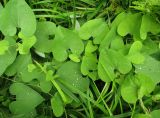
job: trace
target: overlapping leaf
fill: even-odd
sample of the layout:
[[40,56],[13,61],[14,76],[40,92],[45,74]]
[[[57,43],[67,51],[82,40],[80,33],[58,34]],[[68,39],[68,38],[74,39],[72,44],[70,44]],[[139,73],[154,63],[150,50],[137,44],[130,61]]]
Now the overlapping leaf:
[[34,64],[35,68],[30,69],[32,68],[30,66],[32,65],[33,67],[31,56],[30,54],[25,54],[27,55],[19,55],[16,59],[14,63],[8,67],[5,73],[6,74],[9,76],[14,76],[12,75],[18,74],[20,79],[24,82],[30,82],[34,79],[38,80],[38,85],[35,85],[39,87],[40,87],[43,92],[47,93],[51,90],[52,84],[49,82],[45,80],[45,76],[44,73],[42,73],[40,69],[38,69]]
[[115,50],[109,49],[111,50],[103,50],[101,51],[99,60],[98,65],[98,73],[100,77],[103,81],[109,82],[114,80],[116,76],[115,71],[116,70],[118,70],[120,73],[125,74],[129,72],[132,68],[132,66],[130,62],[124,55],[119,52],[113,51]]
[[141,74],[139,74],[134,76],[132,75],[131,75],[126,78],[125,79],[121,86],[121,94],[124,100],[129,103],[137,103],[135,102],[139,99],[142,99],[143,96],[148,95],[154,90],[155,85],[151,78],[147,77],[148,76]]
[[94,73],[97,73],[97,62],[98,64],[97,56],[95,52],[96,51],[98,47],[94,45],[93,45],[92,41],[89,40],[85,48],[85,54],[82,59],[81,67],[81,71],[83,75],[87,75],[94,80],[96,79],[96,74]]

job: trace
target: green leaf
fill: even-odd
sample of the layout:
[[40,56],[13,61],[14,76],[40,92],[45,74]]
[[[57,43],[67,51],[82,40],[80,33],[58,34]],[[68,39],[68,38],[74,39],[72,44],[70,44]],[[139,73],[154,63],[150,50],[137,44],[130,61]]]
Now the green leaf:
[[91,40],[89,40],[85,48],[85,53],[91,53],[96,51],[98,47],[95,45],[94,46]]
[[135,65],[136,69],[135,72],[138,73],[143,74],[151,78],[154,83],[156,84],[160,82],[160,77],[159,79],[160,75],[160,62],[157,60],[149,56],[147,56],[146,55],[145,60],[143,64]]
[[58,92],[56,93],[55,93],[53,97],[51,99],[51,104],[53,112],[56,117],[59,117],[63,115],[64,109],[63,101],[62,101],[60,96]]
[[41,52],[45,52],[47,53],[52,52],[53,47],[54,49],[53,44],[53,42],[56,30],[56,26],[53,22],[45,21],[43,22],[38,22],[37,24],[37,28],[35,34],[36,38],[37,36],[37,41],[35,45],[34,46],[36,49],[37,50]]
[[33,72],[36,68],[37,67],[33,64],[29,64],[28,67],[28,72]]
[[53,72],[54,71],[51,70],[47,71],[46,75],[46,79],[47,81],[51,81],[52,78],[53,80]]
[[150,115],[146,114],[136,114],[132,117],[135,118],[152,118]]
[[53,45],[51,45],[55,48],[52,49],[53,55],[55,59],[56,60],[61,62],[66,60],[68,56],[67,50],[68,52],[69,50],[71,54],[76,54],[74,55],[81,56],[79,55],[83,52],[84,48],[84,45],[77,32],[75,31],[70,30],[59,26],[57,29],[56,36],[55,34],[55,39],[53,41]]
[[0,56],[0,75],[2,75],[4,73],[8,66],[9,66],[13,63],[16,58],[17,53],[16,50],[16,44],[15,39],[11,38],[12,37],[7,37],[3,40],[5,40],[9,43],[9,47],[5,54],[1,55]]
[[91,20],[87,22],[84,24],[83,25],[80,29],[79,32],[79,34],[82,39],[87,40],[92,36],[93,37],[95,37],[102,33],[103,30],[105,30],[105,28],[108,28],[107,24],[101,19],[93,19],[95,20]]
[[119,50],[124,48],[124,43],[122,37],[118,37],[112,41],[110,47],[110,48],[118,51]]
[[100,53],[100,55],[98,65],[98,74],[100,78],[101,79],[106,82],[108,82],[113,81],[116,76],[115,77],[114,71],[114,67],[113,60],[110,60],[109,56],[110,58],[110,55],[106,52],[108,51],[102,50]]
[[9,42],[6,40],[1,40],[0,43],[0,48],[1,46],[0,51],[0,55],[6,54],[4,53],[8,50],[9,46]]
[[135,102],[139,99],[142,99],[143,96],[147,96],[148,95],[153,91],[155,87],[155,83],[152,80],[152,79],[143,74],[137,74],[134,76],[135,75],[131,75],[127,76],[121,85],[121,94],[124,100],[129,103],[137,103]]
[[39,86],[41,90],[45,93],[49,93],[52,88],[52,83],[45,80],[44,79],[43,77],[42,79],[38,79],[39,81]]
[[139,64],[143,63],[145,59],[143,55],[142,55],[140,51],[141,51],[142,47],[142,43],[139,41],[135,41],[131,46],[131,47],[127,56],[127,57],[131,62],[135,64]]
[[144,95],[148,95],[149,94],[154,90],[155,86],[155,85],[152,79],[142,74],[138,74],[136,77],[136,78],[138,81],[139,86],[138,84],[139,88],[138,93],[138,99],[141,99]]
[[[83,77],[82,76],[80,69],[80,63],[77,63],[70,61],[67,62],[61,65],[61,67],[59,68],[57,73],[59,77],[59,79],[58,79],[60,82],[63,81],[62,83],[67,83],[66,85],[67,87],[71,88],[68,86],[67,85],[68,83],[71,87],[74,88],[78,89],[83,92],[87,90],[89,86],[89,80]],[[74,89],[70,89],[73,91],[71,92],[75,92]]]
[[75,54],[70,54],[69,57],[72,61],[76,62],[80,62],[80,61],[79,57]]
[[143,15],[142,20],[140,31],[140,35],[143,40],[145,40],[147,37],[147,33],[150,32],[154,34],[154,35],[160,32],[160,25],[156,20],[156,18],[152,18],[154,17],[149,14],[145,14],[147,15]]
[[85,54],[82,59],[81,67],[81,71],[83,75],[89,75],[91,73],[93,73],[89,71],[92,71],[97,70],[97,62],[98,64],[97,56],[95,54],[89,53],[87,54]]
[[27,67],[28,65],[32,63],[31,55],[29,54],[25,54],[27,55],[18,55],[16,59],[13,64],[8,67],[5,73],[6,74],[9,76],[12,76],[16,74],[16,73],[20,73],[24,70],[26,70],[24,69],[28,70]]
[[135,78],[131,75],[127,77],[126,77],[121,86],[121,95],[124,100],[129,103],[134,103],[132,104],[136,103],[137,99],[138,99],[138,95],[137,90],[138,92],[138,86],[136,85]]
[[160,114],[160,109],[156,110],[155,110],[151,112],[151,114],[152,118],[159,118]]
[[38,93],[34,90],[30,88],[31,87],[25,85],[21,83],[13,83],[10,87],[10,92],[12,95],[16,95],[16,101],[11,102],[9,106],[10,111],[14,114],[16,115],[17,114],[32,114],[30,113],[35,112],[35,108],[42,102],[44,101],[43,97]]
[[30,48],[36,43],[36,37],[34,36],[28,37],[24,36],[21,32],[17,35],[20,36],[18,37],[22,39],[22,43],[18,43],[18,49],[20,54],[26,54],[30,52]]
[[126,17],[119,25],[117,30],[118,34],[122,36],[127,36],[125,35],[129,34],[133,35],[133,38],[137,40],[138,39],[140,39],[140,28],[142,16],[140,13],[132,14],[133,13],[128,13]]
[[0,29],[4,35],[9,36],[13,36],[15,35],[17,31],[16,28],[21,28],[21,32],[26,36],[32,36],[34,33],[36,29],[36,19],[34,14],[30,7],[29,7],[25,1],[26,0],[10,0],[6,5],[2,12],[0,16]]

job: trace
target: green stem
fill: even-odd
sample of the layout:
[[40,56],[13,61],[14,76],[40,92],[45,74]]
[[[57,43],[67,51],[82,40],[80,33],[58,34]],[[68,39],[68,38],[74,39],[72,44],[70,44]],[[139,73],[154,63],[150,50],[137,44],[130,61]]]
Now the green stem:
[[133,118],[134,112],[135,112],[136,104],[136,102],[133,107],[132,114],[131,113],[131,118]]
[[145,114],[149,114],[149,111],[148,110],[145,106],[142,100],[143,99],[138,100],[140,101],[141,108],[142,108]]
[[54,85],[61,96],[63,101],[64,101],[65,104],[67,101],[67,99],[65,95],[58,84],[56,82],[53,78],[51,81],[53,85]]

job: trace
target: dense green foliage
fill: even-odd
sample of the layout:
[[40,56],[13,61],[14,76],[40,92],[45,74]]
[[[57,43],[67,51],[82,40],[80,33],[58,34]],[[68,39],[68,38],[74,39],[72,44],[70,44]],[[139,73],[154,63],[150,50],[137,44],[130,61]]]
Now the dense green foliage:
[[160,85],[160,20],[160,0],[143,0],[139,1],[131,0],[76,0],[67,1],[63,0],[13,0],[4,0],[0,5],[0,118],[50,118],[55,117],[78,118],[92,118],[96,117],[101,118],[123,118],[127,117],[136,118],[159,118],[160,114]]

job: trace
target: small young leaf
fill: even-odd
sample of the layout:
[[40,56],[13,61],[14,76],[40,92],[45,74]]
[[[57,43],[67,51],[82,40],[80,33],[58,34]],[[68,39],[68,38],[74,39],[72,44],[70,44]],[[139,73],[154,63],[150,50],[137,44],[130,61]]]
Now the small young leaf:
[[36,37],[34,36],[28,37],[24,36],[21,32],[18,34],[19,38],[23,39],[22,40],[22,44],[20,43],[18,43],[18,49],[20,54],[25,54],[29,53],[30,49],[36,42]]

